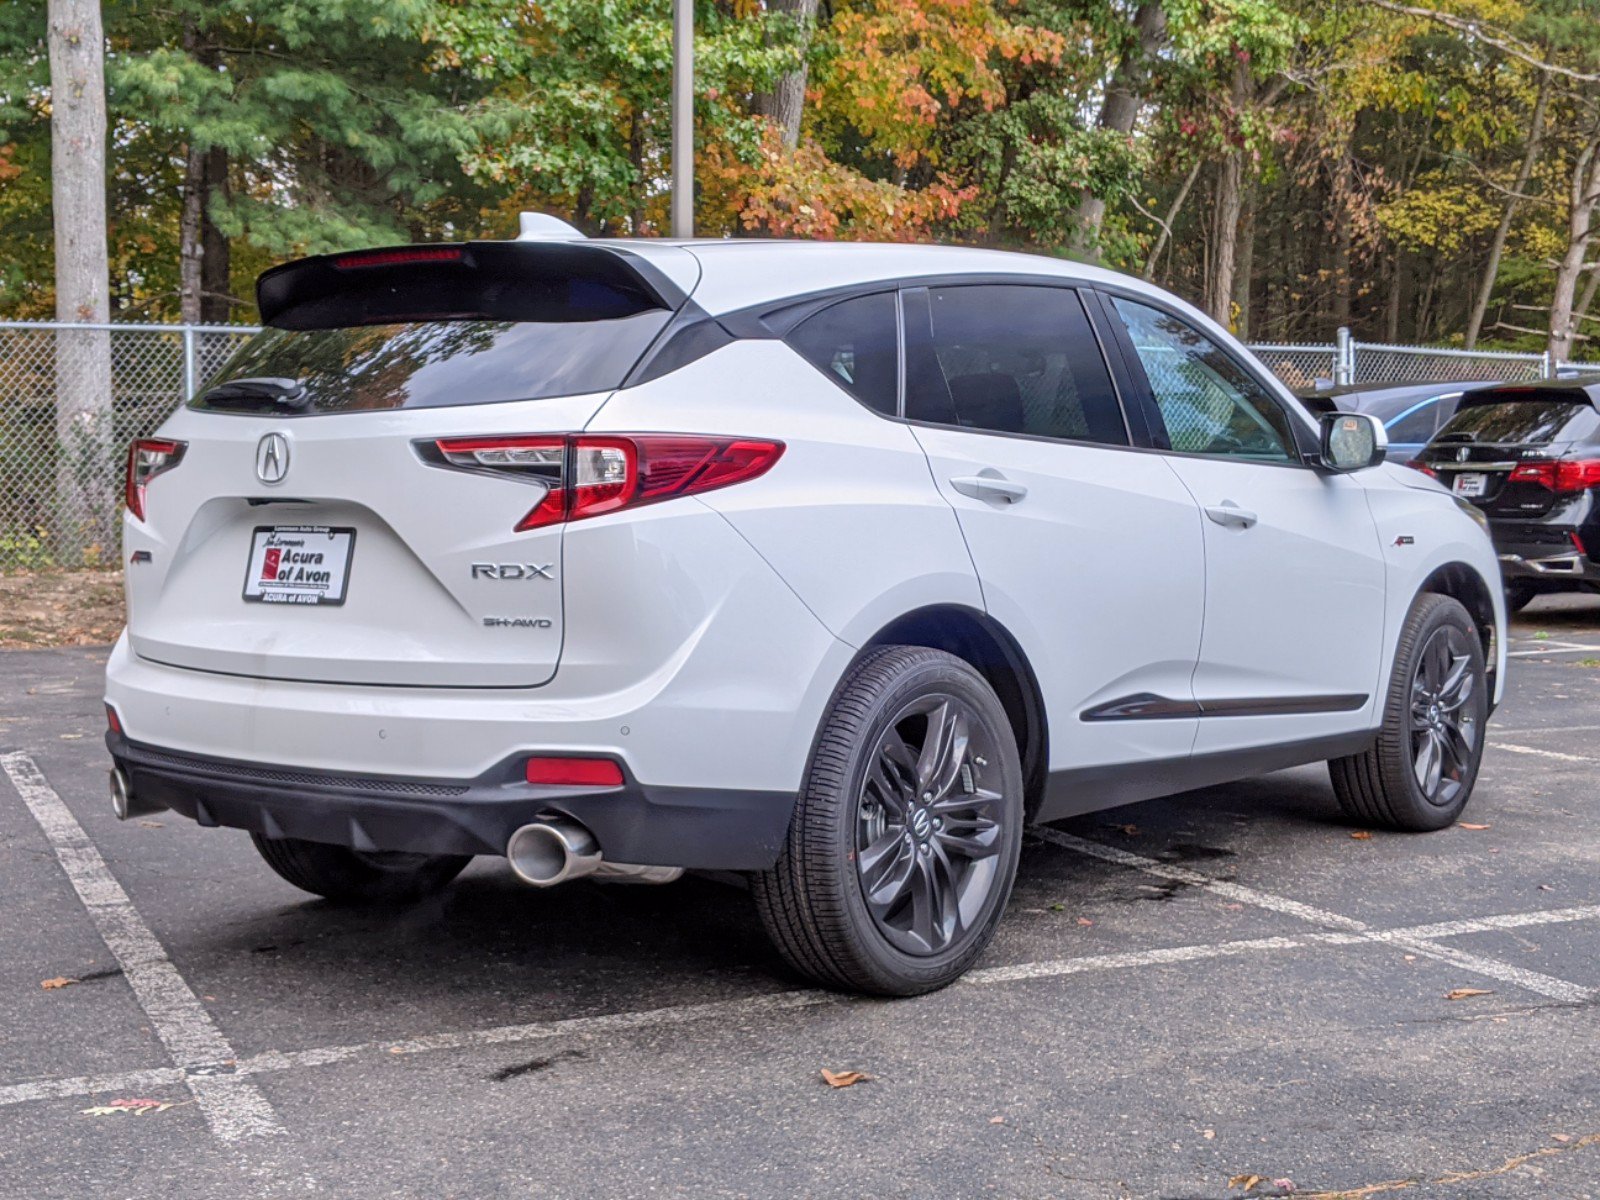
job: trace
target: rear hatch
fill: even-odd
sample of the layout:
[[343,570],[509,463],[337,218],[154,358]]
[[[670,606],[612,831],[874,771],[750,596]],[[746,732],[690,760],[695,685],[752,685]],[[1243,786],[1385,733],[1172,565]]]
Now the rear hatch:
[[1467,393],[1458,411],[1416,459],[1456,495],[1479,506],[1493,519],[1538,520],[1566,500],[1566,470],[1557,485],[1557,465],[1592,456],[1590,444],[1600,432],[1600,415],[1587,388],[1566,384],[1504,386]]
[[410,247],[307,259],[267,272],[257,287],[266,328],[237,354],[191,404],[165,424],[157,438],[181,448],[145,481],[142,518],[127,525],[129,642],[140,657],[186,668],[270,679],[418,686],[538,686],[555,676],[562,647],[561,524],[528,519],[559,481],[566,462],[558,435],[581,430],[668,324],[698,274],[691,255],[666,246],[651,252],[651,259],[591,244],[475,243],[463,246]]

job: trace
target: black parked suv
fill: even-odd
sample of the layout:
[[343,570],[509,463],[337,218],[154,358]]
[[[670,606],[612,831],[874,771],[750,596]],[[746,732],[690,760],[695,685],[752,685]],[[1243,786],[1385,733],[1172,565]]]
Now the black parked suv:
[[1490,387],[1466,393],[1456,413],[1411,464],[1440,480],[1457,496],[1476,505],[1486,514],[1500,559],[1510,608],[1518,609],[1542,593],[1600,589],[1600,374],[1572,379]]

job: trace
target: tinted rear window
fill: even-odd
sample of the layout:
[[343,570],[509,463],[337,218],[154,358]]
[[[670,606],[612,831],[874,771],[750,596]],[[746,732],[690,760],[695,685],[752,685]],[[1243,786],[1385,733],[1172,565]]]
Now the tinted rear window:
[[[606,391],[618,387],[668,321],[670,311],[653,309],[614,319],[552,322],[467,320],[421,321],[327,329],[297,330],[268,329],[257,335],[210,381],[211,385],[242,378],[275,377],[299,381],[309,402],[303,412],[331,412],[498,403]],[[194,407],[207,408],[204,391]]]
[[1467,402],[1440,432],[1440,439],[1455,438],[1480,442],[1537,445],[1591,438],[1600,428],[1600,415],[1585,398],[1546,394],[1495,402]]

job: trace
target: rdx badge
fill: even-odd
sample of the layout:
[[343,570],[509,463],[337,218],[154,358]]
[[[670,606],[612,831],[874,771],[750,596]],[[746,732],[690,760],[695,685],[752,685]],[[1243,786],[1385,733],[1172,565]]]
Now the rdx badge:
[[530,580],[538,578],[553,579],[553,564],[481,563],[472,563],[470,576],[474,579],[518,580]]

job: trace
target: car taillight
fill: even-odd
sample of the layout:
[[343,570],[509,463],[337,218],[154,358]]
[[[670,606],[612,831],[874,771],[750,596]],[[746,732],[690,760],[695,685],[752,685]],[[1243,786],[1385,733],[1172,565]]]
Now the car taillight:
[[138,439],[131,444],[127,461],[125,484],[125,501],[128,511],[141,522],[145,517],[146,488],[152,479],[179,464],[186,450],[186,443],[161,439]]
[[1555,460],[1523,463],[1513,469],[1509,477],[1510,482],[1534,483],[1557,493],[1571,493],[1583,491],[1600,485],[1600,460]]
[[1429,476],[1435,479],[1439,478],[1437,471],[1420,460],[1412,460],[1404,464],[1407,466]]
[[784,443],[755,439],[686,435],[648,434],[644,435],[553,435],[447,438],[420,445],[423,457],[435,463],[472,471],[517,477],[547,485],[546,495],[514,527],[519,532],[592,517],[634,506],[701,493],[755,478],[773,467],[784,451]]

